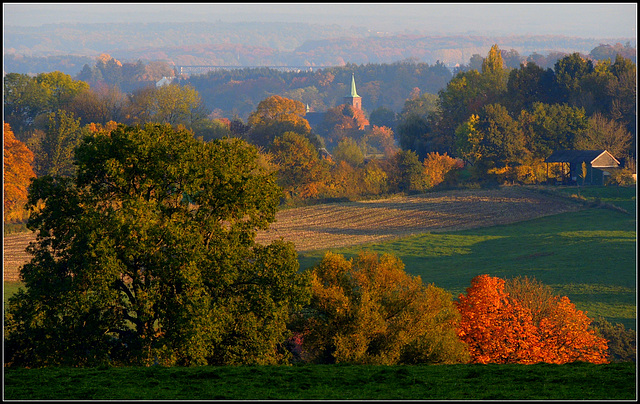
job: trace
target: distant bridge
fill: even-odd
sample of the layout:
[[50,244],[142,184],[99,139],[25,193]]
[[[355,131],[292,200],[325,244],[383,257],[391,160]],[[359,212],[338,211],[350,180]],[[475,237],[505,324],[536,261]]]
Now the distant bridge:
[[222,66],[200,65],[192,65],[188,66],[175,66],[177,76],[178,75],[182,75],[203,74],[212,71],[228,70],[247,69],[258,69],[263,68],[281,71],[284,72],[310,72],[314,69],[325,69],[334,67],[336,66]]

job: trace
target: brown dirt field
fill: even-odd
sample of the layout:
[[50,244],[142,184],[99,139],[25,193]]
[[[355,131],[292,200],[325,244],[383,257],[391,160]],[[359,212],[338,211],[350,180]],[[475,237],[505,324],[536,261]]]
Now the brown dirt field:
[[[507,224],[539,217],[580,210],[583,206],[566,198],[544,194],[533,189],[518,187],[503,187],[498,189],[484,190],[457,190],[368,201],[328,204],[283,210],[279,212],[269,230],[258,233],[257,242],[264,244],[280,237],[295,244],[297,250],[301,252],[322,249],[337,248],[373,242],[378,242],[420,233],[450,231]],[[29,257],[23,250],[35,237],[30,232],[4,237],[4,281],[18,281],[18,269]]]
[[321,249],[336,248],[387,240],[420,233],[452,231],[505,224],[582,209],[581,205],[562,197],[547,195],[534,190],[520,187],[504,187],[499,189],[483,190],[457,190],[370,201],[363,201],[305,207],[281,211],[277,215],[277,221],[271,225],[269,231],[260,233],[256,239],[262,244],[281,237],[295,244],[297,250],[301,252]]
[[30,256],[24,251],[30,242],[35,240],[34,234],[30,232],[28,233],[19,233],[3,237],[3,275],[4,281],[19,281],[18,273],[19,267],[29,260]]

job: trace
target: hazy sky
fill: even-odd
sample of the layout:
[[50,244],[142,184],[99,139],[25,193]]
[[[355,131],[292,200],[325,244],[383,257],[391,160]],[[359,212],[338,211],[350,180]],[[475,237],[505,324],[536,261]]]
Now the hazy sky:
[[636,3],[414,3],[155,3],[3,3],[3,13],[4,25],[30,25],[35,26],[50,23],[133,22],[260,21],[292,21],[327,24],[334,23],[346,26],[362,26],[377,31],[403,32],[407,29],[435,33],[520,34],[544,35],[548,34],[578,36],[593,38],[606,37],[636,37],[637,11]]

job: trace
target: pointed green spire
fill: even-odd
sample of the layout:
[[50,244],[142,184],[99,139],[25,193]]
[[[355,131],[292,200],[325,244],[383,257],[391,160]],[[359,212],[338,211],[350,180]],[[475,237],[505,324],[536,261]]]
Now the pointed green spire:
[[352,73],[351,90],[349,95],[347,96],[350,97],[361,97],[357,94],[356,87],[354,73]]

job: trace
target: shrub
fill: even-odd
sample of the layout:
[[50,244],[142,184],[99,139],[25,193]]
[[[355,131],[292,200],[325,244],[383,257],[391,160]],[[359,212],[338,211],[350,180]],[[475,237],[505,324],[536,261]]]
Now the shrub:
[[311,360],[318,363],[384,364],[415,363],[457,363],[469,361],[465,344],[458,340],[455,332],[459,317],[449,293],[432,285],[424,285],[419,277],[413,277],[404,272],[404,264],[394,256],[363,252],[354,260],[348,260],[340,255],[327,253],[319,264],[311,270],[312,299],[308,314],[303,324],[305,333],[303,346],[306,352],[311,353]]
[[625,329],[624,325],[619,323],[614,325],[603,318],[599,317],[591,324],[597,334],[608,340],[608,357],[611,362],[636,362],[636,331],[629,329]]
[[427,154],[423,162],[424,171],[423,173],[426,187],[431,188],[443,183],[447,177],[447,174],[454,170],[462,169],[463,165],[461,160],[456,159],[449,157],[446,153],[442,155],[436,152]]

